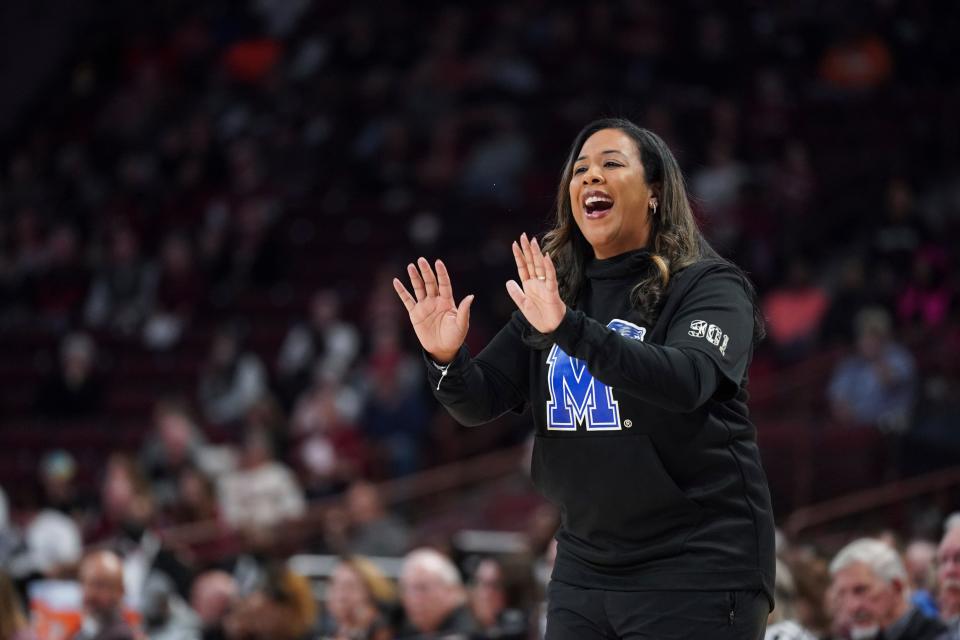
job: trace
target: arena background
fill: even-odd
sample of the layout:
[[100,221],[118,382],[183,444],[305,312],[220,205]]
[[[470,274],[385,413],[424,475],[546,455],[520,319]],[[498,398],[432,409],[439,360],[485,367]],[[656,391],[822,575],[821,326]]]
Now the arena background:
[[[331,555],[354,549],[368,519],[390,522],[376,555],[396,558],[421,543],[446,549],[468,574],[475,554],[523,552],[539,568],[557,520],[524,475],[529,416],[508,416],[482,428],[465,430],[438,407],[425,384],[420,353],[389,280],[417,256],[446,259],[458,295],[477,294],[468,342],[475,352],[498,330],[513,308],[502,283],[512,276],[511,239],[547,229],[563,159],[575,132],[595,116],[625,116],[661,134],[680,158],[704,231],[719,250],[750,272],[770,325],[750,369],[751,408],[784,542],[822,560],[852,537],[886,531],[900,540],[939,540],[943,519],[960,505],[960,332],[956,269],[960,223],[960,80],[956,51],[958,6],[949,1],[585,3],[574,9],[539,0],[475,3],[342,3],[272,0],[138,3],[4,2],[0,12],[0,142],[0,488],[0,561],[25,593],[34,579],[69,575],[80,551],[70,548],[30,555],[27,531],[40,513],[67,513],[86,546],[116,539],[132,519],[160,535],[185,571],[172,589],[187,595],[193,575],[244,556],[288,558],[322,590]],[[247,496],[237,468],[270,476],[276,495]]]

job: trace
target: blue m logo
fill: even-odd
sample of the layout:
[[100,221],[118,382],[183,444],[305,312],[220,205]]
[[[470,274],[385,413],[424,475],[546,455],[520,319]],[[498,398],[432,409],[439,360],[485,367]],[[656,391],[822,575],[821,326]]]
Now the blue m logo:
[[[588,370],[584,361],[571,357],[555,344],[547,356],[548,372],[548,382],[550,397],[547,403],[547,429],[552,430],[576,430],[581,423],[589,430],[621,430],[619,404],[614,398],[610,387],[595,379]],[[643,341],[646,329],[623,320],[613,319],[607,326],[625,337]]]

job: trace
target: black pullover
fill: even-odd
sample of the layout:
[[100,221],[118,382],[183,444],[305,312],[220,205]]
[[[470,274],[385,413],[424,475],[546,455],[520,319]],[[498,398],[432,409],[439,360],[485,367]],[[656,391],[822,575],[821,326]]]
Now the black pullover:
[[427,373],[439,401],[465,426],[482,424],[510,410],[532,409],[536,431],[531,473],[535,484],[562,511],[553,579],[577,586],[613,590],[763,590],[772,601],[774,574],[774,528],[769,493],[746,403],[747,370],[752,354],[753,306],[741,274],[720,260],[703,260],[672,275],[654,326],[646,326],[629,301],[630,291],[648,267],[649,252],[642,250],[587,264],[587,282],[575,309],[569,309],[544,350],[536,347],[543,339],[518,312],[475,359],[463,347],[444,374],[430,361]]

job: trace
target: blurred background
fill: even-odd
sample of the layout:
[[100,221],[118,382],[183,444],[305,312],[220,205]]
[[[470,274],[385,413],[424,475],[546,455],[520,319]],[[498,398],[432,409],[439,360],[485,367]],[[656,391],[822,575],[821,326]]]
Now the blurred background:
[[[960,8],[948,1],[657,2],[624,0],[563,7],[541,0],[475,3],[339,3],[305,0],[98,2],[35,0],[0,5],[0,564],[38,620],[58,615],[40,586],[72,582],[83,548],[109,546],[124,560],[128,608],[151,637],[197,637],[233,618],[232,637],[334,637],[325,599],[341,553],[369,555],[387,578],[397,577],[405,553],[427,544],[454,561],[474,596],[483,557],[519,566],[522,586],[508,601],[535,635],[557,513],[534,492],[525,473],[530,416],[512,416],[470,431],[458,425],[433,401],[408,319],[389,282],[416,256],[445,258],[458,296],[477,294],[468,343],[476,353],[513,310],[502,284],[513,272],[510,241],[548,228],[562,163],[574,134],[594,117],[625,116],[663,136],[680,160],[703,229],[719,251],[746,269],[757,285],[769,327],[750,368],[751,408],[782,534],[781,557],[801,577],[822,629],[825,563],[844,541],[882,533],[895,545],[938,544],[946,516],[960,506],[960,331],[956,268],[960,251],[960,64],[955,44]],[[308,597],[267,600],[304,623],[293,631],[250,631],[249,600],[280,580],[307,589]],[[200,592],[212,572],[231,596],[206,618]],[[387,618],[411,619],[404,601]]]

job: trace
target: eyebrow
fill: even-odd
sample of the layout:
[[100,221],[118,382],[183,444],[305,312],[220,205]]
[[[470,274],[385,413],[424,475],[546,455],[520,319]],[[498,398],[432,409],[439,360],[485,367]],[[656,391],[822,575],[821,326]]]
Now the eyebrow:
[[[601,155],[614,154],[619,154],[625,156],[623,152],[613,149],[609,149],[601,152]],[[586,156],[582,156],[578,157],[575,162],[578,162],[586,159]]]

